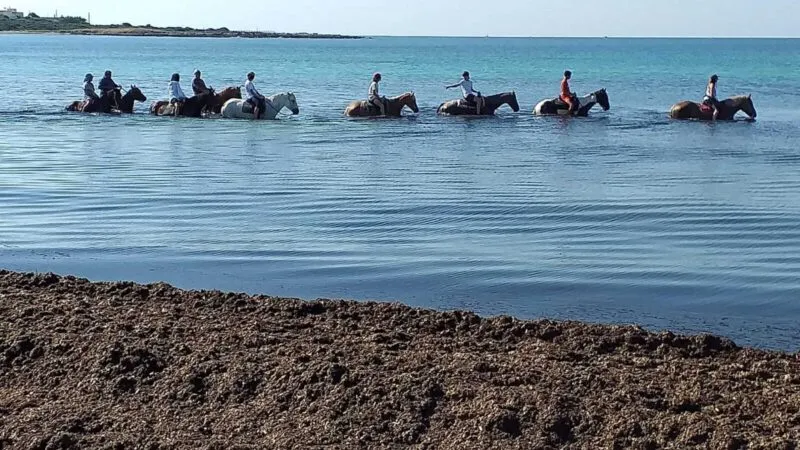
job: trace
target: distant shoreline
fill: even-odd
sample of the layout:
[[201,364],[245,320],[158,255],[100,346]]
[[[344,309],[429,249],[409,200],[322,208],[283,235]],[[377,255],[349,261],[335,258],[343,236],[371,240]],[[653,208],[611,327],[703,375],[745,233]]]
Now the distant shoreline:
[[301,33],[260,32],[238,31],[206,31],[202,30],[184,31],[177,31],[153,28],[131,27],[133,28],[101,28],[66,30],[2,30],[0,34],[37,34],[60,35],[93,36],[116,36],[139,37],[176,37],[199,38],[234,38],[257,39],[322,39],[353,40],[362,39],[366,37],[334,34]]
[[362,39],[362,36],[298,32],[294,33],[282,32],[243,31],[231,30],[225,27],[199,29],[188,27],[156,27],[149,24],[145,25],[134,25],[126,22],[121,24],[105,25],[95,25],[81,17],[59,17],[47,18],[31,13],[26,17],[11,18],[0,15],[0,33],[21,34],[55,34],[78,35],[115,36],[157,37],[187,37],[272,39],[276,38],[295,39]]

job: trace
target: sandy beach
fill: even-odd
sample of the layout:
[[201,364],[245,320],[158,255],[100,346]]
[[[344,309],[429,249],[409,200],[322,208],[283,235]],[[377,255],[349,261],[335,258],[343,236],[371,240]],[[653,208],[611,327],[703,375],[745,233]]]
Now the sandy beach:
[[741,348],[721,337],[648,333],[640,328],[479,317],[471,313],[418,310],[395,304],[295,300],[217,292],[186,292],[163,284],[95,283],[71,277],[0,272],[0,448],[426,448],[430,449],[637,448],[792,449],[800,443],[800,363],[794,355]]

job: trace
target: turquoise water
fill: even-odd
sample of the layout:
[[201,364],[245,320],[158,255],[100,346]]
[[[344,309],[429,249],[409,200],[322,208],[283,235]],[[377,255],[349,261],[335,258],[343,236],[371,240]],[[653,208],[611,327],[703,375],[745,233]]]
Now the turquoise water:
[[[164,280],[186,288],[214,288],[289,296],[397,300],[417,306],[473,309],[481,313],[639,324],[656,329],[717,332],[749,345],[795,350],[800,346],[800,174],[800,40],[687,40],[387,38],[353,41],[228,40],[0,35],[0,171],[0,268],[68,273],[99,279]],[[177,70],[187,78],[199,66],[212,87],[240,84],[244,73],[254,69],[262,92],[295,91],[302,114],[268,122],[152,118],[140,104],[136,115],[124,117],[81,116],[62,112],[63,106],[80,96],[83,73],[113,69],[117,83],[139,85],[150,100],[165,97],[169,75]],[[720,96],[751,93],[760,114],[757,122],[707,124],[669,121],[665,112],[679,99],[699,99],[709,73],[720,73]],[[477,88],[486,93],[516,90],[523,110],[516,115],[504,108],[495,119],[437,118],[435,107],[458,94],[442,88],[470,69]],[[564,68],[574,70],[573,88],[581,93],[607,87],[613,108],[586,119],[533,118],[529,113],[537,101],[555,95]],[[416,90],[421,113],[397,120],[346,120],[341,113],[347,102],[365,95],[371,73],[384,72],[384,94]]]

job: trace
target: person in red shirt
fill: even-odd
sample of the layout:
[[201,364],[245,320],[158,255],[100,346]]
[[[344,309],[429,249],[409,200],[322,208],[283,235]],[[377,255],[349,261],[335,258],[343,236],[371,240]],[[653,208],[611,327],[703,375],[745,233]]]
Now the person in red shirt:
[[572,75],[571,71],[568,70],[564,72],[564,77],[561,83],[561,89],[560,98],[563,102],[569,106],[569,114],[573,114],[578,105],[575,99],[573,94],[570,89],[569,85],[569,81]]

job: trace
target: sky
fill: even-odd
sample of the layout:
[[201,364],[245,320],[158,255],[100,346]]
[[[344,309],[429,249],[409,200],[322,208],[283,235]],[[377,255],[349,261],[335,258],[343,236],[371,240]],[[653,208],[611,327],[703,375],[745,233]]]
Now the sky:
[[334,33],[362,35],[433,36],[601,36],[670,37],[800,37],[800,0],[459,0],[276,0],[179,0],[170,2],[162,0],[5,0],[7,5],[27,13],[31,11],[43,16],[52,14],[86,16],[91,13],[92,23],[100,24],[129,22],[133,24],[161,26],[224,27],[239,30]]

